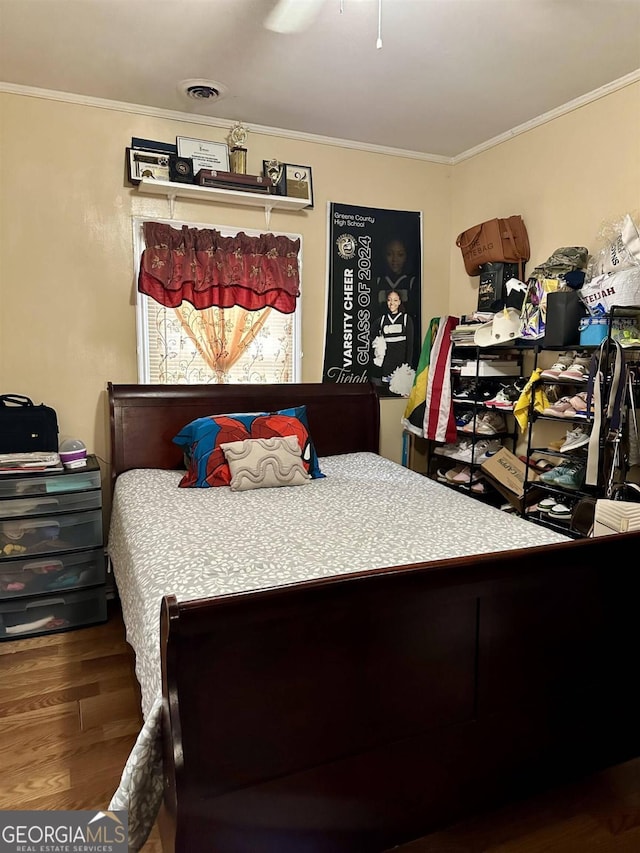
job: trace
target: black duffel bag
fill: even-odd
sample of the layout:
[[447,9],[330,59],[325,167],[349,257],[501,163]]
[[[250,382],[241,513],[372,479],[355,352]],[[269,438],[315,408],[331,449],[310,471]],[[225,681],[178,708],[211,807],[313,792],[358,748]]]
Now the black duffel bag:
[[54,409],[43,404],[36,406],[30,398],[16,394],[0,395],[0,453],[44,452],[58,452],[58,428],[57,415]]

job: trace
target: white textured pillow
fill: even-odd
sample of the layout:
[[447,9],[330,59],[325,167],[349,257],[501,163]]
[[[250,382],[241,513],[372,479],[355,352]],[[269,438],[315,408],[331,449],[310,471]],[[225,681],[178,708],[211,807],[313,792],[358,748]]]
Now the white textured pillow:
[[310,481],[311,477],[307,472],[302,462],[300,446],[295,436],[258,438],[220,444],[231,473],[230,489],[238,491],[261,488],[304,485]]

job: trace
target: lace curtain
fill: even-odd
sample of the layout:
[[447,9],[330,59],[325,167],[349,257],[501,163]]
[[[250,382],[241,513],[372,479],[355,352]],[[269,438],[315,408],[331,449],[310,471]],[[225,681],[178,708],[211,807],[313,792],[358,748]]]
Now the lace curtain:
[[270,307],[258,315],[237,306],[230,309],[212,308],[198,310],[186,302],[175,310],[183,331],[193,343],[207,365],[212,371],[217,383],[224,383],[226,374],[240,358],[262,329],[271,311]]
[[193,228],[185,226],[178,230],[165,223],[145,222],[143,228],[145,248],[142,254],[137,289],[166,307],[177,308],[186,301],[199,310],[213,307],[226,308],[237,305],[248,311],[254,311],[270,307],[285,314],[294,313],[299,292],[299,274],[298,257],[301,241],[271,234],[263,234],[253,237],[241,232],[232,237],[223,237],[218,230]]

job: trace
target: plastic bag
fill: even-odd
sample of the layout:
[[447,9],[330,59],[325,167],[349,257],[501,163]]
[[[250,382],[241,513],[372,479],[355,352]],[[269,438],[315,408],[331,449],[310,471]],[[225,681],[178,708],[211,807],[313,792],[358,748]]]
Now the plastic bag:
[[537,340],[545,336],[546,326],[547,293],[559,290],[559,281],[555,279],[530,278],[528,282],[528,290],[522,308],[520,318],[520,332],[519,337],[525,340]]
[[586,283],[607,273],[615,273],[625,270],[640,267],[640,231],[631,214],[627,213],[619,223],[614,223],[604,228],[601,237],[603,244],[599,251],[590,257],[587,267]]
[[611,273],[605,273],[594,278],[577,291],[579,297],[586,307],[591,316],[601,316],[609,313],[611,307],[616,306],[627,307],[640,306],[640,265],[636,265],[630,268]]

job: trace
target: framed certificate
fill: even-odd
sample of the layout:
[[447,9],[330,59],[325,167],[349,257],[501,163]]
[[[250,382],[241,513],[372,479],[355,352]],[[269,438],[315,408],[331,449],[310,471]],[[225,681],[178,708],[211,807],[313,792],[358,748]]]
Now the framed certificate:
[[169,181],[169,161],[170,155],[167,153],[145,150],[140,150],[132,148],[127,148],[127,173],[129,182],[133,184],[138,184],[142,178],[146,178]]
[[202,168],[229,172],[229,150],[226,143],[220,143],[204,140],[181,137],[176,137],[178,156],[193,159],[193,171],[195,175]]

